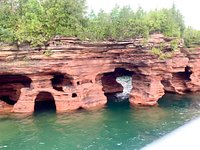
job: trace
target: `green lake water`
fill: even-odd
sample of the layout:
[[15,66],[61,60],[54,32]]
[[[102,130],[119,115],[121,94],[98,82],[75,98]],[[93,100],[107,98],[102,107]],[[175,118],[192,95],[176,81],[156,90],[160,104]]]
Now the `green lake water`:
[[14,114],[10,115],[0,115],[0,149],[7,150],[86,150],[130,150],[139,149],[180,126],[192,119],[200,115],[200,94],[193,94],[184,96],[169,94],[167,94],[159,101],[160,105],[157,107],[131,108],[128,102],[122,102],[114,103],[111,99],[106,108],[100,110],[88,112],[89,111],[80,110],[72,113],[56,114],[50,111],[42,112],[38,112],[32,115],[26,116],[18,115]]

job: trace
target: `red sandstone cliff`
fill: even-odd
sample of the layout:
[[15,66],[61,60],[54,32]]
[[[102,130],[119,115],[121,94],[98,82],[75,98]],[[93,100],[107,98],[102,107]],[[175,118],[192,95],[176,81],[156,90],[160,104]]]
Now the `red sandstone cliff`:
[[[132,74],[132,83],[133,87],[130,96],[130,103],[133,105],[156,105],[158,99],[162,97],[165,92],[172,92],[182,94],[188,92],[200,91],[200,52],[198,48],[193,52],[188,52],[188,50],[176,51],[171,58],[167,58],[163,60],[159,59],[156,55],[151,53],[150,48],[162,44],[166,50],[170,48],[170,42],[172,39],[159,35],[153,35],[144,43],[143,39],[137,39],[126,42],[105,42],[97,43],[83,42],[77,39],[71,38],[56,38],[49,42],[46,48],[38,49],[34,49],[27,47],[23,47],[17,50],[15,46],[0,46],[0,99],[14,104],[12,108],[13,112],[34,112],[35,101],[40,101],[44,99],[49,100],[54,100],[58,112],[73,110],[80,108],[89,109],[96,107],[103,107],[107,102],[105,93],[121,92],[124,88],[115,80],[118,75],[116,69],[122,68],[128,71]],[[7,104],[0,102],[0,111],[4,110]]]

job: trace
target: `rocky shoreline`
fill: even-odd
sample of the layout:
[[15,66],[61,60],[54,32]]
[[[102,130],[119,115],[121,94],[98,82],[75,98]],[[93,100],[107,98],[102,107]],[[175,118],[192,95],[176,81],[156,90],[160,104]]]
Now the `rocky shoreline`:
[[55,100],[56,112],[62,112],[74,110],[81,108],[85,109],[102,108],[107,102],[106,93],[123,92],[123,86],[116,82],[116,77],[129,74],[128,75],[132,76],[132,89],[129,98],[130,104],[134,106],[152,106],[157,105],[157,101],[167,92],[182,94],[200,91],[200,47],[192,51],[182,47],[183,44],[181,40],[178,42],[178,46],[172,54],[164,59],[159,59],[159,56],[152,53],[152,47],[161,47],[168,52],[170,48],[173,38],[167,38],[160,34],[155,34],[150,36],[148,40],[140,38],[132,40],[119,42],[113,41],[94,43],[87,41],[83,42],[75,38],[56,37],[47,43],[46,47],[38,48],[32,48],[25,46],[21,47],[0,45],[0,100],[0,111],[4,111],[26,113],[30,113],[34,112],[34,108],[35,102],[45,100]]

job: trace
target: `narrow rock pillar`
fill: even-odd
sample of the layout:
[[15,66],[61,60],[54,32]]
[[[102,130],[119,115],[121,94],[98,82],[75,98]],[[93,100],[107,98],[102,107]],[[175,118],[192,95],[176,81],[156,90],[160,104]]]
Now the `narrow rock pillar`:
[[154,76],[140,75],[134,75],[132,79],[132,84],[133,86],[132,91],[131,91],[129,100],[132,105],[150,106],[158,105],[157,104],[158,99],[162,97],[164,94],[164,88],[162,84],[161,85],[161,80],[162,78],[158,76]]
[[13,108],[13,112],[24,113],[33,113],[34,111],[35,99],[35,95],[34,91],[33,93],[31,89],[27,88],[22,88],[21,90],[21,94],[19,99],[16,104],[15,104]]

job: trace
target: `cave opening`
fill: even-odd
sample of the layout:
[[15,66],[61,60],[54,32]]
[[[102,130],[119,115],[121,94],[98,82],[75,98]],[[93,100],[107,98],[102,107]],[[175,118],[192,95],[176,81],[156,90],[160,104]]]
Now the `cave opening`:
[[28,76],[20,75],[13,75],[7,74],[9,75],[0,75],[0,89],[2,85],[3,86],[11,84],[13,85],[14,84],[20,84],[24,86],[22,87],[26,87],[28,88],[29,86],[29,89],[32,81]]
[[9,98],[11,97],[7,96],[2,96],[1,95],[0,100],[8,104],[9,105],[13,105],[17,102],[15,101]]
[[185,72],[186,80],[191,81],[191,78],[190,78],[192,74],[192,71],[190,66],[186,66],[185,68]]
[[52,79],[51,80],[53,88],[58,91],[63,91],[63,86],[72,86],[72,79],[66,75],[59,73],[55,74],[54,74]]
[[172,73],[172,78],[170,79],[163,79],[161,82],[164,87],[165,93],[187,93],[191,92],[189,88],[187,86],[187,82],[191,81],[191,80],[190,76],[191,78],[192,72],[191,67],[187,66],[186,66],[184,71],[180,72],[178,72]]
[[31,87],[31,83],[32,81],[28,76],[22,75],[4,74],[5,75],[0,75],[0,100],[4,102],[9,105],[13,106],[18,100],[20,96],[22,87],[23,88],[29,88]]
[[[191,78],[190,78],[193,72],[190,66],[186,66],[184,71],[180,72],[173,73],[171,81],[169,79],[165,79],[161,81],[161,82],[164,87],[165,94],[158,100],[158,104],[161,105],[175,105],[171,102],[175,101],[174,103],[179,101],[174,100],[174,98],[175,96],[177,100],[179,96],[180,98],[184,92],[184,94],[189,93],[192,91],[187,87],[187,82],[191,81]],[[183,102],[179,102],[180,105]],[[172,85],[173,83],[173,87]]]
[[34,112],[40,112],[49,111],[56,112],[56,107],[54,98],[51,93],[47,92],[40,92],[37,96],[35,100]]
[[187,81],[191,81],[191,78],[190,77],[192,73],[191,68],[192,67],[187,66],[186,65],[185,70],[186,71],[182,72],[173,73],[173,77],[176,78],[180,79],[181,80]]
[[77,94],[76,93],[72,93],[72,98],[78,97],[77,96]]
[[129,104],[129,93],[131,92],[132,86],[132,78],[133,72],[127,70],[123,68],[117,68],[113,71],[115,72],[111,72],[102,74],[101,78],[101,82],[103,86],[103,89],[104,93],[107,98],[107,105],[116,105],[120,104],[120,106],[124,104],[125,105]]

